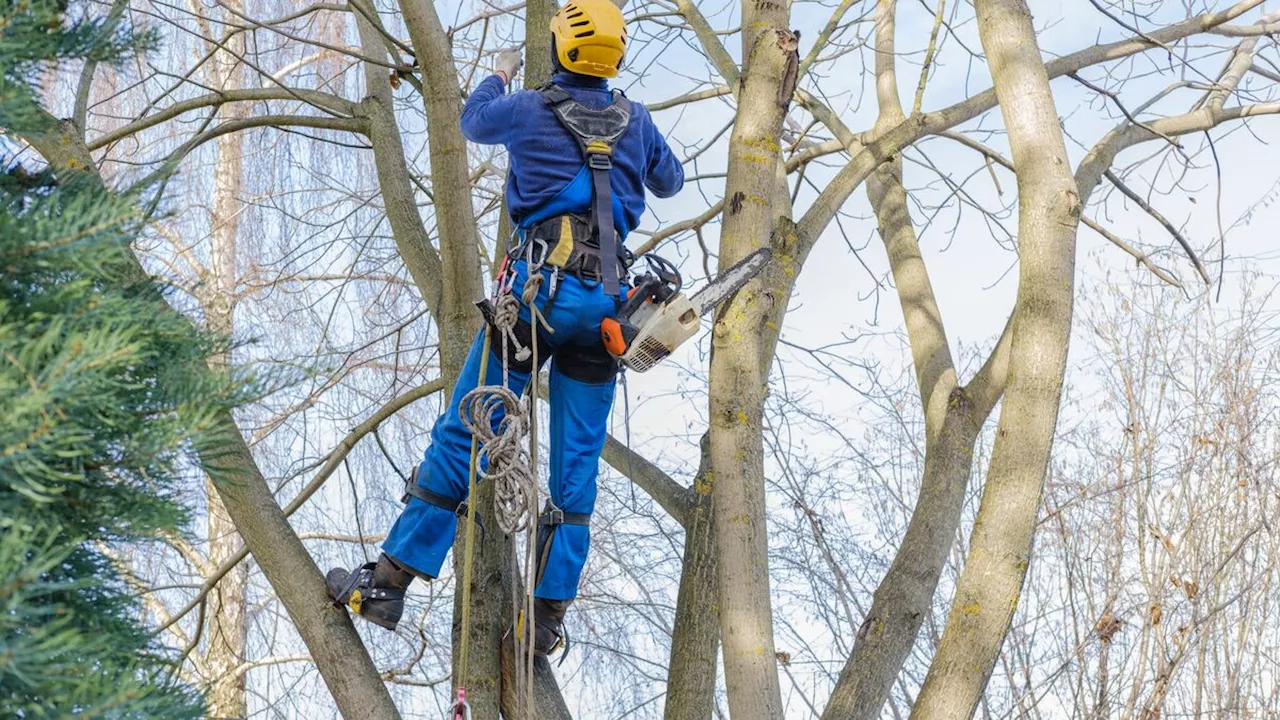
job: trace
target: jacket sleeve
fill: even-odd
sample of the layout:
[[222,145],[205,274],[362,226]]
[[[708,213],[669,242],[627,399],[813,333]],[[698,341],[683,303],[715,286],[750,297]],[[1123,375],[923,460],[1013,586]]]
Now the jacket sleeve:
[[502,79],[496,75],[491,75],[480,83],[468,99],[461,113],[460,126],[465,137],[470,141],[482,144],[506,144],[510,138],[510,132],[515,124],[516,106],[519,102],[516,94],[508,95]]
[[684,171],[682,165],[668,144],[665,138],[652,121],[651,117],[645,109],[641,117],[645,124],[646,144],[649,153],[644,184],[653,194],[660,198],[671,198],[682,189],[684,181]]

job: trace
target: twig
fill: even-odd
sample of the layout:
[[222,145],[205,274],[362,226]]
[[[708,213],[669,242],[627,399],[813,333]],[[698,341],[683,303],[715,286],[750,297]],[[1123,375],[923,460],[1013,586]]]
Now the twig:
[[1205,130],[1205,134],[1214,161],[1216,174],[1216,220],[1219,233],[1220,251],[1220,256],[1218,282],[1218,288],[1214,302],[1220,302],[1222,289],[1225,264],[1225,252],[1226,240],[1225,231],[1222,220],[1222,168],[1210,130]]
[[1073,72],[1068,74],[1068,76],[1090,89],[1112,100],[1128,120],[1132,123],[1163,139],[1174,147],[1180,150],[1182,146],[1170,136],[1155,129],[1150,125],[1139,120],[1128,110],[1120,100],[1117,94],[1112,91],[1107,90],[1090,82]]
[[635,252],[637,258],[653,250],[663,241],[681,232],[702,227],[720,214],[724,206],[723,198],[701,215],[670,226],[656,233]]
[[945,10],[946,0],[939,0],[929,41],[919,79],[913,105],[912,115],[918,115],[922,109],[923,96],[927,83],[929,73],[937,48],[937,39],[942,23]]
[[1155,264],[1149,256],[1126,242],[1103,227],[1094,220],[1085,215],[1081,217],[1082,222],[1107,240],[1135,258],[1139,265],[1145,267],[1157,277],[1163,281],[1181,290],[1185,290],[1183,284],[1175,277]]
[[1192,261],[1199,275],[1207,286],[1212,286],[1212,281],[1207,270],[1187,239],[1172,223],[1120,180],[1111,170],[1107,170],[1103,175],[1125,195],[1164,227],[1182,247],[1186,254]]

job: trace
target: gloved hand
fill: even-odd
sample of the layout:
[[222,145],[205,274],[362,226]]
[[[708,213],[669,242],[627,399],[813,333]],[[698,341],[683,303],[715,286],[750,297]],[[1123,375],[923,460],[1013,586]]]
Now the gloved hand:
[[501,76],[505,84],[509,84],[519,70],[523,63],[523,58],[522,51],[518,48],[510,48],[500,53],[497,59],[495,73]]

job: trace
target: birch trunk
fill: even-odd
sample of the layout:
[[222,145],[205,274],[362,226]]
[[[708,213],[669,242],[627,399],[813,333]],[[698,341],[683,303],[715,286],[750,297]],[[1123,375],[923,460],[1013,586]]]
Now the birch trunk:
[[[233,333],[237,278],[237,241],[242,209],[239,199],[243,177],[243,133],[230,133],[217,138],[213,206],[210,221],[210,263],[203,287],[207,288],[202,303],[207,328],[218,337],[231,337]],[[247,631],[246,610],[248,567],[246,563],[237,563],[209,593],[206,634],[207,640],[203,661],[208,677],[208,710],[211,716],[223,718],[245,718],[247,714],[245,675],[236,670],[246,659]],[[208,568],[218,568],[240,551],[243,543],[212,481],[206,480]],[[245,86],[243,65],[239,59],[246,50],[245,33],[239,33],[230,38],[213,58],[209,70],[211,86],[226,90]],[[219,107],[219,121],[232,121],[246,117],[249,108],[247,103],[229,103]],[[229,350],[212,357],[209,362],[216,369],[228,368],[232,362]],[[228,6],[232,11],[243,12],[243,2],[232,0]]]

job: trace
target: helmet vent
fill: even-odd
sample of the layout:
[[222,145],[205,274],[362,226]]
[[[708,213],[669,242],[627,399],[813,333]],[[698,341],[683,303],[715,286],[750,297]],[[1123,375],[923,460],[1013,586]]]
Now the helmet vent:
[[589,20],[584,20],[579,22],[573,23],[570,24],[570,27],[585,27],[591,24]]
[[595,30],[587,30],[576,34],[574,37],[579,38],[589,37],[595,34]]
[[572,19],[584,16],[582,12],[578,11],[579,12],[574,12],[566,15],[567,18]]

